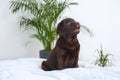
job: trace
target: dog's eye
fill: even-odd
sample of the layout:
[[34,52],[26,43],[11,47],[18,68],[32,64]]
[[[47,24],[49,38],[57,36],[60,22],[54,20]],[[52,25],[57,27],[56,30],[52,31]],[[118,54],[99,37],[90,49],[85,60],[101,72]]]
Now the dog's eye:
[[73,28],[77,25],[75,23],[71,23],[70,27],[71,26]]
[[75,33],[72,33],[72,35],[75,35]]

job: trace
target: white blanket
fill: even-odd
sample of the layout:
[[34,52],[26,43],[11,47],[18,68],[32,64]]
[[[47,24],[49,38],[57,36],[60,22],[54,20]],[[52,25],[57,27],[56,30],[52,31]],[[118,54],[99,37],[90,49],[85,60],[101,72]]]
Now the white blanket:
[[23,58],[25,59],[10,60],[0,61],[0,80],[120,80],[120,67],[104,67],[104,68],[88,64],[82,63],[84,62],[79,62],[80,67],[78,68],[70,68],[62,70],[47,71],[43,71],[40,66],[41,66],[41,61],[42,63],[43,59],[35,58]]

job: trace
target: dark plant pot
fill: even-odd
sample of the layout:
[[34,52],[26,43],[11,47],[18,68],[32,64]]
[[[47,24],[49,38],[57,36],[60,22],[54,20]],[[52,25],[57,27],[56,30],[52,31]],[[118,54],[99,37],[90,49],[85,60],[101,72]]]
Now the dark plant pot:
[[42,58],[47,59],[50,54],[50,51],[40,50],[39,57]]

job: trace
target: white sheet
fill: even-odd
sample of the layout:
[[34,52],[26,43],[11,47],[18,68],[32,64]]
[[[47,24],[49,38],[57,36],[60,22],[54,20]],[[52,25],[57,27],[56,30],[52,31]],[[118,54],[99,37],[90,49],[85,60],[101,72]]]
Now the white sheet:
[[79,62],[80,67],[78,68],[72,68],[61,70],[48,71],[44,71],[40,68],[41,64],[41,63],[43,60],[44,59],[34,58],[26,58],[22,59],[12,60],[0,61],[0,80],[120,80],[120,67],[107,67],[103,68],[96,66],[84,63],[85,62]]

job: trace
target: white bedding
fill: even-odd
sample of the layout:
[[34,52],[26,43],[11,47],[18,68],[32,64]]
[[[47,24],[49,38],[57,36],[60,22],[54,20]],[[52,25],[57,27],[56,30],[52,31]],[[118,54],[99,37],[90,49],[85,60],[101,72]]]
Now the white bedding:
[[84,62],[79,62],[80,67],[78,68],[72,68],[61,70],[48,71],[44,71],[40,68],[41,64],[41,63],[43,60],[44,59],[34,58],[23,58],[25,59],[10,60],[0,61],[0,80],[120,80],[120,67],[106,67],[102,68],[97,66],[92,65],[83,63]]

